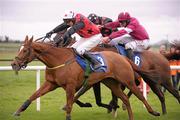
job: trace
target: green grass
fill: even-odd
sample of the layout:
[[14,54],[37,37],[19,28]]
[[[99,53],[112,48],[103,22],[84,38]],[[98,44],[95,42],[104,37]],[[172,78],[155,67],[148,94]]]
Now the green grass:
[[[5,72],[0,71],[0,75],[0,120],[32,120],[30,119],[37,120],[54,120],[65,119],[65,113],[59,108],[62,108],[66,102],[66,99],[64,90],[59,88],[52,92],[42,97],[41,98],[41,111],[39,112],[36,111],[36,102],[33,102],[26,111],[22,113],[21,117],[15,117],[11,115],[15,112],[20,105],[34,92],[36,88],[35,79],[35,71],[21,71],[17,77],[13,71]],[[166,91],[165,95],[168,114],[164,116],[155,117],[149,114],[143,106],[141,102],[134,96],[130,100],[135,119],[136,120],[179,120],[180,114],[180,109],[179,105],[174,97]],[[103,120],[113,120],[112,114],[107,114],[105,109],[96,106],[95,101],[92,90],[91,90],[81,97],[81,100],[85,102],[91,102],[94,106],[91,108],[81,108],[76,105],[73,106],[73,110],[72,115],[73,120],[84,120],[82,119],[90,120],[94,119]],[[156,110],[161,112],[161,107],[158,98],[151,92],[148,96],[148,101],[152,107]],[[104,85],[102,88],[102,98],[103,102],[108,103],[111,98],[110,92]],[[116,120],[128,120],[127,111],[122,111],[121,108],[118,111],[118,116]],[[44,76],[44,72],[41,72],[41,83],[43,83]],[[121,106],[121,102],[119,99],[119,103]]]
[[[64,90],[61,88],[51,92],[42,97],[41,98],[41,111],[39,112],[36,111],[36,103],[35,101],[31,104],[27,110],[22,113],[20,117],[15,117],[11,115],[22,105],[22,104],[36,89],[36,75],[35,71],[21,71],[17,77],[13,71],[0,71],[0,120],[61,120],[65,119],[65,113],[61,109],[66,103],[66,98]],[[116,119],[113,118],[111,114],[106,114],[106,109],[99,107],[95,104],[95,99],[92,90],[90,90],[79,99],[85,102],[89,102],[93,104],[93,108],[81,108],[74,104],[72,112],[72,120],[92,120],[94,119],[99,120],[128,120],[127,111],[122,111],[120,106],[118,110],[118,115]],[[135,120],[179,120],[180,114],[180,106],[176,99],[170,94],[167,91],[165,94],[167,110],[167,115],[162,115],[159,117],[155,117],[149,114],[140,101],[134,96],[131,97],[130,100]],[[151,91],[148,97],[148,101],[154,110],[161,112],[161,108],[160,103],[157,97]],[[17,52],[18,45],[16,44],[13,51],[9,52],[5,50],[0,50],[0,57],[4,59],[11,58],[13,59]],[[104,86],[102,86],[102,101],[107,104],[111,98],[110,91]],[[10,65],[10,62],[0,62],[0,66]],[[41,71],[41,85],[44,80],[44,73],[45,72]],[[42,65],[42,63],[35,61],[29,65]],[[122,103],[119,99],[119,106]],[[1,45],[0,46],[6,46],[5,44]]]

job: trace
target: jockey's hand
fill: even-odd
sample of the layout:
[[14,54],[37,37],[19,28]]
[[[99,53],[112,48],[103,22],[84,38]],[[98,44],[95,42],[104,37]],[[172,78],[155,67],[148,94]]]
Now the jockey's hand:
[[100,30],[103,26],[101,25],[97,25],[97,26]]
[[106,44],[110,42],[110,41],[109,37],[103,37],[102,39],[102,43]]
[[45,38],[50,38],[53,33],[53,31],[51,31],[47,33],[46,34]]

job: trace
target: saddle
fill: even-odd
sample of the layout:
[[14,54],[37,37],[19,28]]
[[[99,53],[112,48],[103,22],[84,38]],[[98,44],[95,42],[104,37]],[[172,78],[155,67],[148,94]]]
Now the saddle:
[[80,56],[77,54],[76,55],[76,59],[77,63],[81,66],[84,71],[87,71],[87,69],[90,69],[91,72],[106,72],[107,70],[107,66],[104,58],[102,54],[93,52],[91,53],[94,58],[100,63],[100,66],[97,68],[93,68],[95,67],[84,58]]

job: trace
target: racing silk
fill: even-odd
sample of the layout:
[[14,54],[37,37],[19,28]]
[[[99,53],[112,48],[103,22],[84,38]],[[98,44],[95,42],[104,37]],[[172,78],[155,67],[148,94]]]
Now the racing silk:
[[[149,36],[147,32],[143,26],[141,25],[140,24],[136,18],[131,18],[130,21],[130,23],[124,28],[116,32],[113,32],[109,37],[110,39],[114,39],[114,38],[122,36],[126,34],[127,34],[131,35],[133,39],[143,41],[141,40],[149,39]],[[104,26],[106,27],[115,28],[117,27],[121,27],[121,25],[118,21],[114,21],[116,22],[109,23]]]
[[100,31],[98,27],[87,18],[81,14],[76,14],[75,19],[75,23],[82,22],[84,23],[84,27],[80,29],[77,31],[76,30],[77,35],[78,33],[81,37],[88,38],[92,36],[100,33]]

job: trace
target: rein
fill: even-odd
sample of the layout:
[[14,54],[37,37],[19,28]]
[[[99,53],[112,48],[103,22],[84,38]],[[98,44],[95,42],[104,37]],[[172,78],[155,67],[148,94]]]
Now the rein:
[[63,64],[53,67],[47,67],[46,65],[46,68],[50,70],[54,70],[65,66],[75,61],[75,58],[71,58],[71,59],[67,61]]
[[48,67],[46,66],[47,69],[52,70],[60,68],[65,66],[67,64],[63,64],[53,67]]

